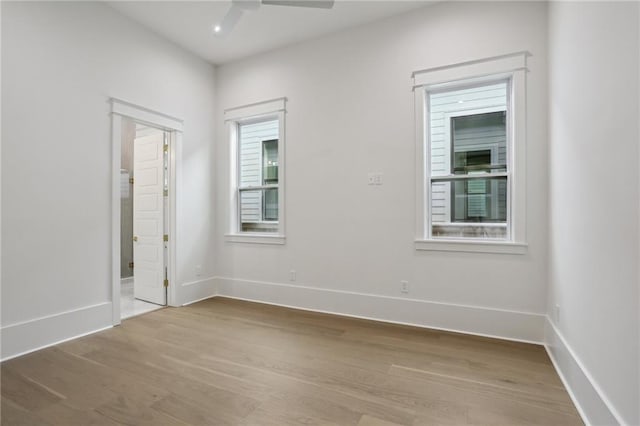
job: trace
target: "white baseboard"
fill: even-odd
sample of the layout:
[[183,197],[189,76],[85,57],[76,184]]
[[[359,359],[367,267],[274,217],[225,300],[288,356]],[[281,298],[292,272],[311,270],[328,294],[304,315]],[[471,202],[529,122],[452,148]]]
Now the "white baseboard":
[[558,374],[586,425],[622,425],[626,424],[609,400],[551,320],[547,315],[545,323],[545,347]]
[[180,306],[188,305],[208,298],[216,296],[217,292],[216,279],[215,277],[208,278],[182,284],[180,289],[179,296],[180,300],[177,305]]
[[217,295],[227,297],[314,311],[408,325],[538,344],[543,344],[545,315],[529,313],[411,299],[333,290],[304,286],[243,280],[221,277],[216,277]]
[[5,326],[1,328],[1,357],[3,361],[56,344],[112,327],[112,302],[106,302],[94,305],[31,320]]

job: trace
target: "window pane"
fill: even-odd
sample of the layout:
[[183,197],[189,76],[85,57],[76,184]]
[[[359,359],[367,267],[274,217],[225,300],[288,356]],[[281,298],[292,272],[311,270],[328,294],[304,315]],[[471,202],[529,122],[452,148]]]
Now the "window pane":
[[429,126],[431,149],[431,176],[444,176],[452,174],[464,174],[472,172],[482,172],[486,173],[506,171],[507,159],[506,117],[507,105],[507,82],[499,82],[477,87],[458,89],[437,93],[429,93]]
[[275,119],[239,125],[239,142],[238,146],[239,162],[240,230],[246,232],[278,232],[278,188],[265,188],[248,190],[243,188],[273,185],[278,186],[278,155],[279,121]]
[[503,172],[507,170],[506,163],[506,111],[468,115],[451,118],[451,143],[453,155],[453,161],[452,168],[453,174],[465,174],[482,172],[489,173],[494,171]]
[[240,212],[241,230],[245,232],[278,232],[278,188],[269,188],[268,189],[244,190],[240,190]]
[[275,151],[276,167],[277,165],[277,141],[279,137],[279,123],[277,119],[271,120],[239,125],[239,187],[256,186],[261,186],[263,183],[263,152],[265,148],[262,144],[266,141],[275,141]]
[[470,177],[471,178],[455,179],[432,182],[431,201],[431,221],[433,237],[447,237],[486,238],[503,239],[507,237],[507,177],[484,178]]
[[272,184],[278,184],[278,139],[274,140],[267,140],[263,141],[263,185]]
[[264,191],[263,206],[264,210],[263,217],[265,221],[278,221],[278,189],[266,189]]
[[[508,171],[507,115],[508,111],[508,81],[501,81],[473,87],[459,88],[440,92],[428,93],[431,177],[439,179],[431,182],[431,214],[429,226],[433,237],[496,239],[506,239],[508,235],[507,217],[508,207],[508,180],[507,176],[489,177],[493,173],[504,173]],[[456,175],[458,179],[440,179],[443,177]]]
[[242,223],[256,223],[261,221],[261,216],[262,194],[262,190],[252,190],[248,191],[240,191],[240,218]]

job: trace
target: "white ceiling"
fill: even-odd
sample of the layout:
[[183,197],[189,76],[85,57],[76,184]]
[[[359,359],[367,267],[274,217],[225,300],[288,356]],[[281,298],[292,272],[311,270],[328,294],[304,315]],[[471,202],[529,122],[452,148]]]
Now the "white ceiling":
[[221,64],[269,50],[320,36],[422,7],[433,2],[425,0],[401,1],[395,0],[379,1],[362,1],[336,0],[333,10],[262,5],[258,10],[245,12],[233,31],[223,38],[214,36],[212,30],[213,25],[224,17],[232,2],[218,0],[216,1],[109,1],[108,4],[119,12],[213,64]]

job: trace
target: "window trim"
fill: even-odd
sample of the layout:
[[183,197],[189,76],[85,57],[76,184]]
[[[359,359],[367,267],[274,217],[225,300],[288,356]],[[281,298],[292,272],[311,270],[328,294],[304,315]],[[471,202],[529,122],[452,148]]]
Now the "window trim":
[[[230,152],[229,163],[230,167],[229,180],[229,209],[228,232],[225,236],[225,241],[235,243],[275,244],[281,245],[285,243],[285,189],[286,185],[285,170],[285,131],[286,97],[275,99],[228,109],[224,111],[224,117],[227,130],[227,138],[229,142]],[[279,125],[278,152],[278,182],[277,186],[278,192],[278,231],[261,233],[255,232],[243,232],[240,227],[239,186],[239,130],[239,125],[255,122],[264,121],[277,118]],[[272,220],[267,223],[274,223]]]
[[[518,52],[510,54],[417,71],[412,74],[414,81],[413,89],[414,93],[416,168],[416,183],[415,250],[452,251],[515,254],[523,254],[527,253],[526,232],[526,120],[526,80],[528,52]],[[509,104],[510,116],[507,125],[509,134],[508,161],[510,168],[508,207],[509,240],[447,238],[431,238],[430,233],[431,222],[428,214],[430,210],[430,134],[428,130],[428,94],[437,90],[450,90],[466,86],[488,83],[501,80],[509,80]]]

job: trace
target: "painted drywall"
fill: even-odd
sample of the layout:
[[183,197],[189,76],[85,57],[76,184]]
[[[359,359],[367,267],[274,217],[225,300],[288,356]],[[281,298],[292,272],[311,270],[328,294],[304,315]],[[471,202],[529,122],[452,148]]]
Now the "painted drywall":
[[2,2],[2,139],[3,143],[2,174],[2,323],[4,327],[100,304],[111,300],[111,123],[109,97],[116,97],[184,120],[182,162],[179,182],[177,284],[198,280],[194,265],[201,265],[201,278],[213,276],[212,186],[214,123],[214,70],[211,65],[142,28],[106,5],[96,2]]
[[[217,176],[216,268],[227,295],[263,300],[270,293],[266,290],[260,296],[256,283],[281,284],[313,288],[302,295],[326,290],[538,314],[546,313],[547,184],[546,43],[546,4],[541,2],[475,3],[445,2],[393,18],[219,67],[216,72]],[[527,95],[527,229],[529,249],[527,255],[510,255],[416,251],[414,247],[415,231],[414,104],[411,75],[412,71],[526,50],[530,52]],[[224,109],[287,96],[286,133],[286,245],[280,246],[224,242],[224,234],[229,232],[229,160],[229,143],[222,125]],[[382,173],[382,186],[367,186],[368,172]],[[409,294],[400,293],[400,280],[409,281]],[[342,304],[343,313],[370,315],[362,310],[351,312],[351,307]],[[310,306],[310,301],[299,299],[298,306]],[[290,281],[290,270],[296,270],[296,281]],[[384,312],[384,319],[393,319],[393,312]],[[269,302],[290,304],[290,299]]]
[[[596,404],[584,404],[583,409],[594,424],[617,422],[633,425],[640,424],[639,391],[638,309],[638,210],[639,82],[639,16],[637,3],[552,2],[549,11],[550,187],[549,198],[550,218],[549,317],[591,380],[590,386],[600,391],[600,398],[609,403],[610,417]],[[574,394],[589,393],[588,385],[575,385]],[[604,203],[601,194],[607,194]],[[567,374],[569,382],[574,378]]]

